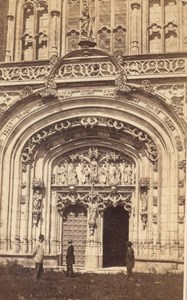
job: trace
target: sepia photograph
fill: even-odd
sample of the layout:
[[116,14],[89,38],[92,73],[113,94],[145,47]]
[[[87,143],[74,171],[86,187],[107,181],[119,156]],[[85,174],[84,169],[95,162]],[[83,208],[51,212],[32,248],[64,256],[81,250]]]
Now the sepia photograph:
[[187,210],[187,181],[186,176],[187,154],[187,0],[0,0],[0,300],[57,300],[187,300],[187,222],[185,214]]

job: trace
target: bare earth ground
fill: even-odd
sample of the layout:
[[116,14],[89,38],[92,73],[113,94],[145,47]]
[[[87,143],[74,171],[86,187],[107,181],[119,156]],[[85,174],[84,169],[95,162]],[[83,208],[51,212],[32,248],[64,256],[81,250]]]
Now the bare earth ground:
[[167,274],[163,275],[159,274],[150,274],[134,273],[134,280],[129,282],[126,281],[126,275],[122,273],[114,274],[91,274],[85,273],[83,274],[75,273],[75,277],[68,279],[63,271],[58,272],[50,270],[45,270],[41,282],[35,282],[32,277],[33,275],[33,269],[26,268],[16,265],[10,265],[6,266],[0,266],[0,300],[18,299],[22,300],[33,299],[46,299],[53,300],[57,299],[76,300],[119,300],[123,299],[132,300],[183,300],[183,275],[172,274],[174,275]]

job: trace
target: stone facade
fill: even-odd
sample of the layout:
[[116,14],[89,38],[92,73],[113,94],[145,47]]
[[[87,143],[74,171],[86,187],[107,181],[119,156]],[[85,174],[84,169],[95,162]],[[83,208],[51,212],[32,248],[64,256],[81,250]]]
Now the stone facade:
[[184,236],[185,188],[186,157],[185,152],[185,135],[187,127],[186,109],[187,105],[187,51],[186,35],[187,5],[186,1],[169,0],[164,2],[159,0],[145,1],[112,0],[22,1],[11,0],[7,17],[7,37],[5,61],[0,64],[0,151],[1,167],[0,180],[1,200],[0,223],[0,261],[12,256],[25,262],[32,253],[33,245],[40,233],[45,234],[46,262],[51,265],[64,265],[68,238],[74,240],[77,267],[97,269],[108,266],[124,266],[125,241],[131,240],[135,250],[137,270],[183,270]]

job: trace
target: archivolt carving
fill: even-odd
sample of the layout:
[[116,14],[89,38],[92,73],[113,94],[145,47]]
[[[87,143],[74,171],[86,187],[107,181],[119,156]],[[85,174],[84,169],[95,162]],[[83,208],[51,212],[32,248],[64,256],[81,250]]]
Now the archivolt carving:
[[54,135],[58,132],[67,132],[67,130],[74,127],[83,126],[86,128],[88,127],[92,128],[96,126],[108,127],[112,130],[120,130],[125,133],[127,133],[134,139],[136,139],[143,144],[147,152],[148,157],[153,164],[155,172],[157,170],[158,164],[158,154],[156,146],[150,137],[143,131],[138,129],[138,128],[123,122],[120,122],[114,119],[105,119],[93,117],[86,117],[74,119],[58,122],[52,125],[47,127],[36,133],[30,138],[23,149],[22,154],[22,162],[25,164],[32,160],[33,155],[36,150],[36,146],[47,140],[50,137]]

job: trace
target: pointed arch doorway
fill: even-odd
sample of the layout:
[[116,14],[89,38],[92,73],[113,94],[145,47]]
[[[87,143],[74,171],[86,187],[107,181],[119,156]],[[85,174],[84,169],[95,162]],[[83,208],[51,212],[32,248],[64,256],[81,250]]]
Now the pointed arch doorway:
[[115,207],[111,206],[106,209],[104,213],[104,217],[103,238],[103,267],[120,266],[124,266],[125,264],[125,258],[126,248],[125,244],[128,240],[129,232],[129,213],[122,207],[124,206],[119,206]]

